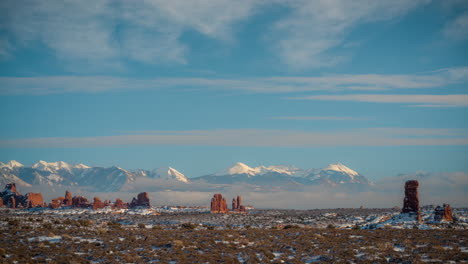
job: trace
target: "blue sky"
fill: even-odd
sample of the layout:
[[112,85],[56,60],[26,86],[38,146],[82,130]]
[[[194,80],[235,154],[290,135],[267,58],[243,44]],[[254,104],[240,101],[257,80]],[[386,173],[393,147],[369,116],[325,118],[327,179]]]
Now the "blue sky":
[[341,162],[373,179],[418,171],[443,172],[468,171],[468,53],[468,6],[466,1],[364,1],[256,0],[234,1],[97,1],[93,2],[59,1],[1,1],[0,6],[0,111],[2,118],[0,133],[0,161],[15,159],[28,165],[42,160],[149,169],[170,165],[190,177],[207,174],[241,161],[252,166],[282,164],[291,164],[302,168],[325,167],[328,163]]

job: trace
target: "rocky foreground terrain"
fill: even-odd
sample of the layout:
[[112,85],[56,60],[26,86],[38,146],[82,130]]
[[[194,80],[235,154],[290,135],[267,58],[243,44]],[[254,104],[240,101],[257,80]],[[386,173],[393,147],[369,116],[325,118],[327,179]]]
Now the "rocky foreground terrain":
[[194,208],[161,207],[114,210],[110,209],[72,208],[63,207],[59,209],[42,208],[24,209],[0,209],[0,262],[9,263],[200,263],[293,263],[338,262],[347,261],[369,263],[455,263],[468,261],[468,222],[468,209],[453,208],[454,222],[432,222],[434,207],[421,207],[422,223],[411,219],[402,219],[398,209],[339,209],[317,210],[251,210],[244,214],[212,214],[209,208],[200,207]]

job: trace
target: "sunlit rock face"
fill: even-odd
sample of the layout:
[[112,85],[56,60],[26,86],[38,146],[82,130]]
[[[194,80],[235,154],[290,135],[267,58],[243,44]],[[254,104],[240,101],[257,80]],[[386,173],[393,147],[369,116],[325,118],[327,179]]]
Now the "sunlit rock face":
[[453,222],[452,210],[449,204],[443,204],[443,206],[437,206],[435,209],[434,216],[434,220],[438,222],[442,222],[444,221],[449,222]]
[[220,194],[215,194],[212,199],[211,202],[211,212],[214,213],[226,213],[229,211],[227,206],[226,199]]

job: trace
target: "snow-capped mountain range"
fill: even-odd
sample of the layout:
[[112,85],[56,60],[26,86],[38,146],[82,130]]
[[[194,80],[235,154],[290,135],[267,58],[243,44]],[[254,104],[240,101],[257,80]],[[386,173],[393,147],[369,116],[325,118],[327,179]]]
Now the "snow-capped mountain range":
[[130,188],[142,179],[148,187],[162,185],[166,187],[173,185],[182,188],[196,185],[200,186],[212,184],[219,185],[246,184],[264,187],[275,187],[288,186],[292,188],[303,185],[319,185],[324,184],[329,186],[344,185],[366,185],[371,184],[364,176],[340,163],[331,164],[321,169],[302,169],[291,166],[261,166],[253,168],[243,163],[239,162],[230,167],[215,173],[200,177],[188,178],[182,173],[171,167],[163,167],[152,170],[128,170],[115,166],[106,168],[102,167],[92,167],[82,164],[70,164],[62,161],[54,162],[39,161],[31,166],[26,166],[14,160],[5,163],[0,162],[0,184],[14,182],[20,186],[46,185],[51,186],[76,186],[91,187],[96,191],[118,191]]

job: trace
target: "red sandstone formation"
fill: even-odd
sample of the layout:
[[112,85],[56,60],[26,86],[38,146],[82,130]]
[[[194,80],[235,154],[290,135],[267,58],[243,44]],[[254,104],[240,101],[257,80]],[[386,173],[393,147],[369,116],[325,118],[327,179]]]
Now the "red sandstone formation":
[[44,203],[43,200],[43,198],[41,193],[27,193],[25,197],[26,199],[25,203],[25,207],[29,208],[42,207]]
[[99,197],[94,197],[93,205],[92,206],[93,210],[95,210],[100,209],[105,207],[104,203],[103,203]]
[[215,194],[211,201],[211,212],[214,213],[226,213],[229,211],[227,207],[226,199],[220,194]]
[[434,220],[438,222],[445,221],[452,222],[453,220],[452,212],[451,208],[449,204],[443,204],[443,207],[439,206],[436,207],[435,210]]
[[237,212],[246,212],[245,206],[242,205],[242,196],[237,196],[237,200],[236,198],[233,199],[232,206],[232,211]]
[[3,200],[0,196],[0,207],[3,207],[4,205]]
[[418,221],[421,222],[421,217],[419,205],[418,190],[417,190],[419,185],[418,181],[414,180],[410,180],[405,182],[405,195],[402,213],[407,213],[416,214],[417,218]]
[[85,208],[90,207],[90,205],[88,201],[85,197],[81,196],[74,196],[72,199],[72,206],[74,207],[78,207]]
[[137,198],[133,198],[131,203],[130,204],[129,208],[140,207],[150,207],[150,201],[149,196],[147,192],[143,192],[138,194]]
[[123,203],[123,201],[119,198],[117,198],[113,206],[111,207],[114,209],[124,209],[128,208],[128,203]]
[[51,203],[49,203],[49,207],[53,209],[56,209],[61,207],[63,202],[64,197],[57,197],[59,198],[52,199]]
[[63,204],[66,206],[72,206],[73,203],[72,198],[73,200],[72,196],[71,192],[70,192],[67,190],[66,189],[65,198],[63,200]]

